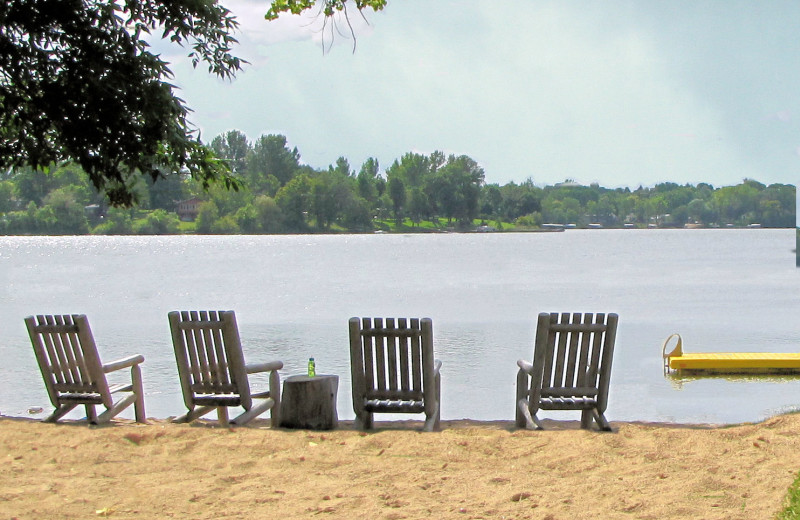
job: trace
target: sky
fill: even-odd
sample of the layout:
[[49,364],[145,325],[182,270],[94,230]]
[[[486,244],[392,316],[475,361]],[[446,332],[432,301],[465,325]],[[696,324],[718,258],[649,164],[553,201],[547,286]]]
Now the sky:
[[352,8],[349,18],[356,34],[355,44],[343,19],[336,21],[341,31],[323,30],[320,16],[285,16],[271,23],[263,19],[269,0],[223,0],[240,21],[235,54],[251,62],[233,81],[220,81],[201,66],[194,70],[179,49],[160,44],[153,46],[172,65],[179,96],[187,102],[204,143],[231,129],[243,131],[251,141],[265,134],[282,134],[300,152],[302,163],[324,169],[343,155],[356,172],[368,157],[377,157],[382,171],[407,152],[428,154],[436,150],[473,157],[484,169],[487,184],[532,181],[540,187],[571,179],[584,184],[633,188],[667,182],[732,186],[749,177],[762,182],[796,184],[800,175],[800,4],[796,0],[760,2],[728,0],[621,1],[471,0],[390,0],[383,12],[366,11],[363,18]]

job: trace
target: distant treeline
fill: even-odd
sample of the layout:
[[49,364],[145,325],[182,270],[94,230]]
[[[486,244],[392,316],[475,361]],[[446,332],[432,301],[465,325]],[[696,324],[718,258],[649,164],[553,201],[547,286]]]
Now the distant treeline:
[[281,135],[264,135],[252,142],[241,132],[234,130],[214,138],[210,146],[229,166],[246,187],[233,192],[216,185],[207,190],[186,175],[168,174],[154,183],[141,176],[136,186],[138,206],[126,209],[109,207],[106,196],[94,190],[86,174],[75,164],[56,165],[46,172],[24,168],[0,173],[0,234],[162,234],[181,233],[240,234],[327,232],[369,232],[379,230],[474,230],[478,224],[501,230],[535,229],[549,223],[580,227],[636,227],[732,226],[795,227],[795,186],[782,184],[767,185],[748,179],[735,186],[715,187],[704,182],[694,186],[666,182],[650,187],[608,189],[595,184],[583,186],[569,180],[552,186],[538,187],[531,178],[520,184],[485,184],[484,171],[473,158],[435,152],[429,155],[408,152],[382,171],[376,158],[367,159],[356,171],[343,156],[325,170],[302,164],[300,153]]

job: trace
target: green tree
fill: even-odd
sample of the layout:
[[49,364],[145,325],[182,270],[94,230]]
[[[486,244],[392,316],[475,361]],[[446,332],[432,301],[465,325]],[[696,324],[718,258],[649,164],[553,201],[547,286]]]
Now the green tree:
[[6,213],[0,220],[3,225],[2,229],[3,233],[12,235],[26,233],[35,233],[35,215],[36,207],[35,203],[30,202],[25,210],[13,211]]
[[128,235],[133,233],[133,229],[131,215],[131,210],[124,208],[115,208],[111,207],[105,216],[102,223],[95,227],[92,231],[93,234],[104,235]]
[[777,184],[772,184],[761,191],[759,199],[759,211],[760,213],[759,222],[768,227],[795,227],[796,195],[795,186],[791,185]]
[[245,206],[252,201],[254,194],[248,190],[244,189],[236,191],[227,190],[223,186],[217,185],[209,187],[206,191],[206,196],[216,204],[220,217],[223,216],[233,214],[240,208]]
[[234,216],[230,215],[226,215],[217,220],[212,224],[211,233],[216,234],[237,234],[241,232]]
[[259,224],[260,233],[277,233],[281,231],[283,227],[283,220],[282,211],[274,199],[266,195],[259,195],[254,199],[253,206],[255,208]]
[[503,200],[501,205],[500,214],[507,219],[512,221],[521,216],[529,214],[533,212],[540,212],[542,209],[543,190],[535,186],[532,179],[529,178],[519,186],[512,182],[505,185],[500,188]]
[[231,33],[238,26],[230,12],[215,1],[122,0],[115,2],[100,0],[54,4],[47,0],[10,0],[0,5],[0,97],[4,106],[0,113],[0,169],[30,165],[34,170],[67,161],[78,162],[98,190],[106,193],[113,204],[131,204],[134,200],[133,180],[142,174],[159,179],[164,171],[186,171],[206,185],[221,178],[229,188],[238,186],[223,164],[201,143],[187,119],[188,110],[169,82],[172,75],[167,63],[151,51],[146,37],[157,27],[165,40],[179,46],[188,45],[193,64],[206,63],[210,72],[226,79],[241,68],[241,61],[230,53],[235,40]]
[[282,135],[271,135],[260,136],[253,145],[252,152],[248,157],[247,164],[247,179],[250,184],[251,190],[259,194],[263,193],[271,196],[275,195],[279,188],[286,185],[295,175],[299,167],[300,155],[297,148],[289,149],[286,137]]
[[487,185],[481,190],[480,201],[481,199],[480,211],[481,215],[486,218],[494,218],[500,215],[503,201],[503,196],[500,187],[496,184],[490,184],[492,185]]
[[376,203],[379,195],[377,184],[379,165],[378,160],[370,157],[363,164],[357,176],[358,195],[373,205]]
[[196,232],[203,234],[207,234],[212,233],[213,226],[219,218],[219,211],[216,204],[212,201],[208,201],[201,204],[198,209],[198,214],[195,221],[196,225]]
[[15,187],[13,182],[9,180],[0,181],[0,214],[14,210],[18,204],[14,194]]
[[316,221],[316,225],[319,230],[327,230],[336,217],[338,208],[337,193],[335,188],[336,182],[335,178],[336,174],[331,171],[327,171],[316,176],[311,181],[311,210]]
[[349,177],[353,175],[353,173],[350,169],[349,161],[344,157],[342,156],[337,159],[335,167],[334,165],[329,166],[329,171],[344,177]]
[[243,132],[236,130],[231,130],[223,134],[216,136],[212,141],[210,146],[218,157],[226,161],[230,169],[234,174],[243,175],[246,169],[247,157],[251,151],[251,147],[246,136]]
[[408,192],[410,193],[408,207],[409,216],[414,223],[418,225],[425,216],[430,215],[430,207],[429,198],[421,187],[414,187]]
[[399,161],[395,161],[386,173],[390,181],[393,176],[400,180],[407,189],[423,186],[431,172],[431,164],[429,158],[423,155],[409,152],[403,155]]
[[473,159],[464,155],[457,157],[451,154],[446,164],[432,174],[428,184],[432,201],[436,208],[450,222],[455,218],[463,225],[468,225],[478,214],[478,202],[480,191],[484,178],[484,171]]
[[179,226],[179,222],[177,216],[169,213],[161,209],[150,212],[143,221],[138,221],[133,224],[133,233],[141,235],[160,235],[173,234],[177,233]]
[[406,189],[402,180],[397,176],[389,176],[387,187],[388,195],[390,198],[392,204],[392,208],[395,220],[398,225],[401,223],[403,211],[406,201]]
[[51,234],[63,234],[80,235],[88,233],[88,224],[83,204],[76,200],[75,191],[67,187],[51,191],[44,200],[44,207],[41,209],[49,212],[41,214],[45,216],[48,223],[44,231]]
[[713,213],[704,199],[696,198],[691,200],[687,206],[687,217],[693,222],[704,224],[708,224],[712,222],[714,217]]
[[748,224],[753,222],[744,222],[746,215],[750,214],[754,217],[758,206],[759,190],[757,186],[750,183],[743,183],[736,186],[723,187],[715,191],[712,198],[718,209],[721,221],[726,224],[731,223]]
[[242,233],[249,234],[259,233],[260,229],[257,212],[252,203],[250,203],[238,209],[233,216],[237,226]]
[[33,202],[37,205],[41,204],[44,198],[50,191],[60,186],[54,176],[48,175],[49,167],[47,171],[24,166],[13,169],[12,177],[16,190],[16,196],[21,202],[25,204]]
[[149,208],[154,209],[163,209],[169,211],[174,211],[177,202],[186,198],[186,185],[182,175],[175,173],[166,174],[157,182],[148,177],[147,185],[149,200]]
[[311,209],[311,197],[312,185],[310,176],[306,173],[302,173],[290,181],[283,187],[278,192],[275,197],[275,201],[280,208],[283,218],[285,229],[292,232],[302,232],[307,230],[307,223],[306,216]]

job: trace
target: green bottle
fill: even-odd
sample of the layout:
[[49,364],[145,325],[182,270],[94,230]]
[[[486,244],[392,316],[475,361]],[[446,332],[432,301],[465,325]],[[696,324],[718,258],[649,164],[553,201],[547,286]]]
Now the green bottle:
[[308,363],[308,376],[313,378],[316,374],[315,365],[315,361],[313,357],[310,357]]

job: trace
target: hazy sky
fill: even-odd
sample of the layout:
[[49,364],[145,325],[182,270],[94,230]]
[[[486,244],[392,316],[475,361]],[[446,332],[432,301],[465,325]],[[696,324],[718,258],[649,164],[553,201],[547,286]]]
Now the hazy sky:
[[350,16],[357,34],[357,49],[346,32],[334,35],[334,46],[323,54],[332,34],[320,32],[321,19],[288,17],[270,23],[263,19],[268,0],[224,0],[241,22],[236,54],[252,62],[232,83],[215,79],[202,68],[195,70],[173,49],[157,45],[171,63],[180,95],[195,110],[190,119],[200,128],[204,142],[229,129],[240,129],[252,140],[263,134],[283,133],[309,166],[324,168],[344,155],[356,171],[367,157],[377,157],[383,170],[407,151],[427,154],[435,150],[471,156],[484,167],[488,183],[520,182],[530,177],[539,186],[569,179],[611,187],[649,185],[664,181],[733,185],[748,177],[767,183],[797,183],[800,173],[800,5],[797,1],[563,1],[391,0],[383,13],[366,12],[368,26],[355,11]]

